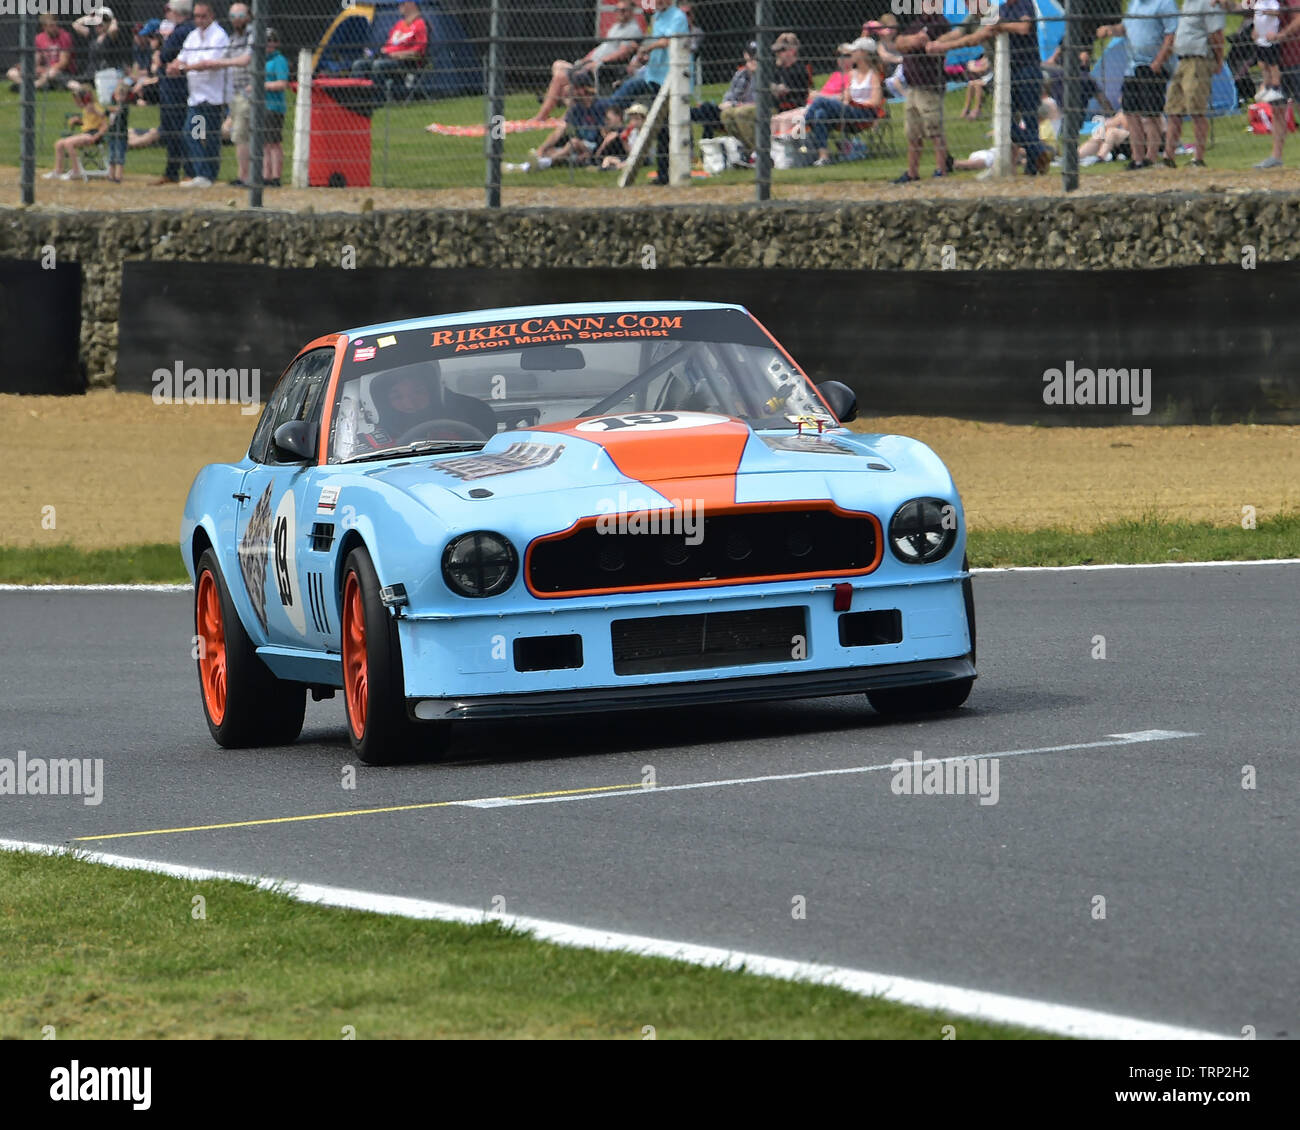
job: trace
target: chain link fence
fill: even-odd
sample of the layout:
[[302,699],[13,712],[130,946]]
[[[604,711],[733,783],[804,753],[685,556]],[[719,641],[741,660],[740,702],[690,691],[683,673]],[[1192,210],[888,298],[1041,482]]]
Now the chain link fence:
[[[489,206],[508,203],[514,187],[555,184],[612,194],[628,183],[752,184],[759,200],[775,185],[1045,175],[1058,168],[1068,189],[1085,177],[1192,164],[1239,170],[1282,166],[1300,87],[1300,0],[1262,0],[1246,10],[1235,0],[1054,0],[682,0],[373,0],[249,0],[245,4],[194,0],[18,0],[0,22],[8,88],[0,90],[0,163],[13,167],[20,199],[34,201],[48,180],[199,189],[223,182],[249,186],[253,203],[274,202],[276,189],[374,186],[400,190],[481,189]],[[93,190],[75,195],[79,206],[96,206]]]

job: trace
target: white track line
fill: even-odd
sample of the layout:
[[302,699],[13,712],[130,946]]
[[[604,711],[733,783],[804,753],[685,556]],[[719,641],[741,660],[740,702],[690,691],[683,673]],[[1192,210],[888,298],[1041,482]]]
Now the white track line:
[[[1240,566],[1293,565],[1300,564],[1300,558],[1229,561],[1200,561],[1130,564],[1097,564],[1064,566],[978,567],[969,570],[974,575],[1021,573],[1046,573],[1109,570],[1228,567]],[[193,590],[190,584],[38,584],[28,585],[4,583],[0,585],[0,592],[137,592],[188,593]]]
[[51,855],[72,854],[91,863],[150,872],[193,881],[228,880],[277,891],[302,902],[411,918],[466,923],[495,921],[530,932],[539,940],[565,946],[666,958],[695,965],[745,971],[764,976],[836,986],[858,994],[991,1022],[1010,1024],[1077,1038],[1144,1040],[1221,1040],[1228,1036],[1097,1011],[872,972],[590,928],[542,919],[494,915],[475,908],[356,890],[261,877],[101,853],[72,852],[61,846],[0,839],[0,850]]
[[[448,806],[491,808],[577,802],[652,795],[658,793],[718,788],[893,770],[897,768],[895,761],[890,763],[766,775],[744,778],[720,779],[671,785],[631,786],[625,790],[543,797],[516,798],[506,797],[480,798],[448,802]],[[1148,742],[1197,737],[1196,733],[1152,729],[1128,733],[1109,735],[1106,740],[976,754],[924,759],[924,764],[975,761],[1120,746]],[[899,758],[900,762],[910,765],[909,761]]]

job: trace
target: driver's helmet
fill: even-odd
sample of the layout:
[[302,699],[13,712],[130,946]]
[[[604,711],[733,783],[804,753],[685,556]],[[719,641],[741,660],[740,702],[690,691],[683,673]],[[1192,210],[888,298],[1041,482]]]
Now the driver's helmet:
[[417,366],[409,366],[379,374],[370,383],[369,394],[378,414],[378,428],[391,440],[396,440],[416,425],[445,416],[439,364],[435,359]]

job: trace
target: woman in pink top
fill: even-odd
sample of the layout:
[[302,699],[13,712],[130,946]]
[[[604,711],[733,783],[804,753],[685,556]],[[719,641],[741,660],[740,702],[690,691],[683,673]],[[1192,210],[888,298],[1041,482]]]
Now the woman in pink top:
[[793,136],[798,137],[804,136],[805,117],[809,107],[819,97],[838,98],[845,87],[846,77],[852,62],[853,49],[850,43],[841,43],[837,50],[837,67],[817,94],[810,94],[807,105],[794,109],[773,114],[771,120],[771,131],[774,138]]
[[838,96],[826,96],[825,91],[807,108],[806,121],[809,132],[818,150],[817,166],[830,165],[828,145],[830,128],[833,123],[845,124],[870,122],[883,114],[885,102],[883,77],[874,40],[864,37],[852,43],[851,67],[844,73]]

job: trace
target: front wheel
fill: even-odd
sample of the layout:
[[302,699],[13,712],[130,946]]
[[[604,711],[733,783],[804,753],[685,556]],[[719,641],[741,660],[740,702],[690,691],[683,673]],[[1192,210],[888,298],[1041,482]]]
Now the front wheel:
[[349,553],[344,566],[341,622],[344,695],[350,740],[361,761],[375,765],[401,764],[439,756],[449,742],[449,723],[415,723],[407,716],[404,675],[397,624],[380,599],[378,578],[367,550],[358,548]]
[[304,718],[306,686],[278,679],[256,655],[255,645],[246,632],[233,605],[214,552],[210,548],[201,555],[196,567],[195,606],[195,649],[204,714],[213,739],[225,749],[285,745],[293,742],[300,734]]
[[866,692],[869,702],[876,711],[886,716],[898,716],[955,710],[965,703],[971,691],[974,681],[973,676],[941,683],[904,687]]

